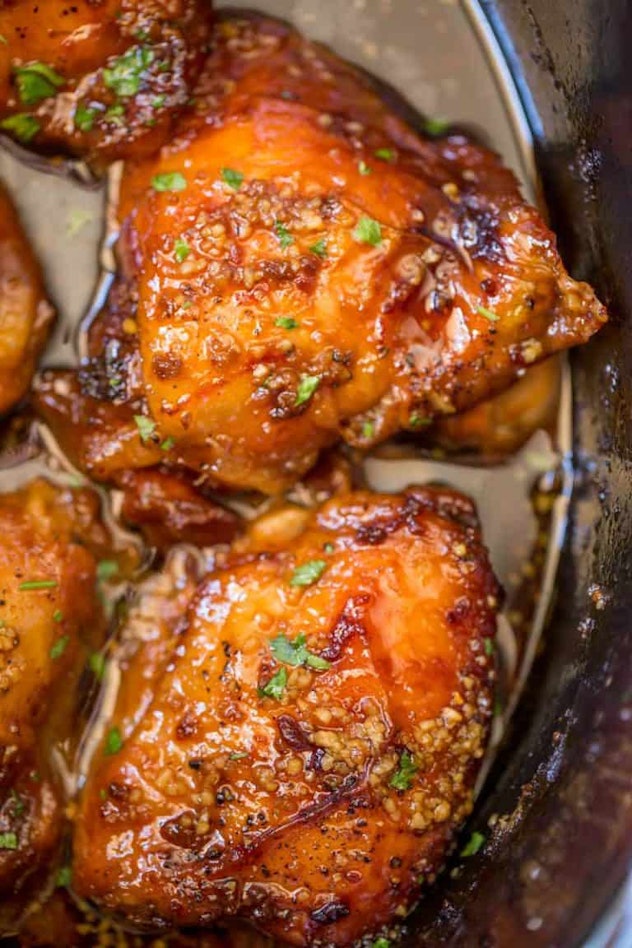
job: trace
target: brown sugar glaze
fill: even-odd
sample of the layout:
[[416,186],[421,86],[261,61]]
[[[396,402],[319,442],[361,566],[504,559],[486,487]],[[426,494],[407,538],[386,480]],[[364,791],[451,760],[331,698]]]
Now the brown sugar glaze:
[[[486,460],[475,453],[445,458],[450,432],[440,435],[441,446],[422,447],[417,440],[402,440],[381,447],[365,463],[351,454],[355,478],[381,490],[398,490],[409,484],[440,480],[466,492],[477,502],[494,566],[507,594],[499,638],[503,674],[499,691],[495,729],[498,738],[503,728],[503,708],[509,713],[537,642],[552,594],[551,579],[563,530],[565,508],[572,476],[567,460],[570,443],[568,381],[563,370],[557,417],[548,421],[510,461]],[[45,177],[9,159],[3,159],[3,172],[22,206],[30,205],[25,216],[44,259],[48,280],[60,315],[55,347],[47,354],[47,365],[74,364],[72,337],[95,282],[95,254],[103,219],[100,213],[102,191],[85,192],[67,180]],[[401,33],[387,16],[358,29],[355,40],[343,40],[341,52],[380,74],[391,76],[424,110],[466,119],[486,128],[514,165],[520,161],[512,130],[491,79],[488,63],[477,47],[474,35],[462,12],[446,7],[427,32],[423,48],[437,46],[425,73],[445,78],[456,75],[460,92],[465,93],[474,67],[490,98],[473,102],[457,98],[441,78],[437,79],[435,99],[428,93],[426,76],[418,76],[418,96],[406,80],[406,56],[395,69],[387,40],[376,50],[376,37],[386,33],[402,43]],[[57,890],[39,914],[36,910],[22,944],[50,944],[51,920],[58,924],[57,944],[197,944],[243,946],[266,941],[240,929],[226,934],[156,939],[120,934],[111,923],[90,912],[69,911],[64,890]],[[40,473],[60,482],[73,483],[77,476],[42,426],[19,421],[7,430],[1,480],[2,490],[8,490]],[[102,586],[114,631],[117,611],[153,559],[151,548],[140,549],[138,539],[117,523],[117,495],[105,500],[106,519],[115,532],[117,545],[140,563],[127,580],[125,569]],[[65,766],[75,779],[91,748],[90,736],[78,747],[64,747]],[[330,41],[341,26],[335,3],[324,3],[318,28]],[[464,61],[458,66],[453,55],[441,65],[442,36],[456,29]],[[300,483],[289,492],[293,502],[310,503],[314,494]],[[250,516],[262,507],[245,496],[234,504],[240,513]],[[66,231],[67,256],[50,248],[61,224]],[[57,223],[41,227],[42,204],[57,215]],[[101,700],[107,707],[109,689],[116,689],[116,674],[108,674]],[[291,3],[266,3],[270,12],[290,15]],[[311,31],[308,15],[298,3],[298,26]],[[86,717],[94,703],[94,690],[89,682],[86,688]],[[92,717],[93,734],[99,730],[99,713]],[[78,282],[83,282],[85,293],[78,292]],[[108,262],[107,243],[102,259]]]

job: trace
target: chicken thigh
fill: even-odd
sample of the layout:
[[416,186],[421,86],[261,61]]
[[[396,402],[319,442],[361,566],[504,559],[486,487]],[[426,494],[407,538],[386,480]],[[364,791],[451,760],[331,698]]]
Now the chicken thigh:
[[3,536],[0,558],[0,934],[15,924],[27,898],[36,892],[38,879],[48,876],[55,865],[55,852],[63,828],[66,797],[58,761],[70,750],[77,721],[77,681],[92,646],[98,645],[103,631],[100,607],[95,588],[95,559],[83,543],[97,547],[106,541],[104,532],[97,522],[96,497],[90,491],[58,489],[44,481],[37,481],[14,493],[0,495],[0,530]]
[[[523,201],[514,178],[495,155],[458,132],[433,139],[416,134],[357,71],[276,21],[255,16],[243,19],[220,18],[194,105],[178,124],[178,135],[154,158],[127,164],[121,191],[121,281],[130,315],[123,319],[119,299],[104,312],[94,335],[103,345],[85,369],[77,397],[98,395],[103,416],[117,419],[117,450],[106,455],[108,470],[160,462],[160,445],[169,444],[171,462],[194,470],[211,483],[278,493],[302,475],[315,461],[320,450],[340,439],[366,449],[400,430],[420,431],[432,420],[461,411],[510,385],[526,368],[558,350],[587,340],[605,320],[605,311],[589,287],[568,277],[555,247],[555,239],[535,209]],[[132,415],[142,415],[153,434],[140,458]]]
[[192,84],[201,66],[209,22],[210,0],[76,0],[70,5],[60,0],[5,0],[0,7],[0,129],[22,143],[49,151],[77,154],[101,165],[114,158],[154,150],[168,137],[175,116],[189,98]]
[[8,193],[0,186],[0,414],[7,412],[19,402],[28,390],[38,358],[47,340],[54,316],[53,310],[45,295],[42,274]]
[[471,503],[451,491],[428,488],[391,496],[359,492],[335,498],[316,511],[298,513],[290,539],[285,517],[277,535],[272,522],[237,544],[192,591],[186,574],[166,606],[142,609],[146,619],[135,652],[125,634],[120,693],[102,747],[96,753],[79,807],[74,846],[74,891],[131,925],[149,928],[207,925],[234,917],[251,921],[265,932],[298,945],[345,945],[407,913],[441,864],[457,828],[470,811],[473,783],[485,746],[491,712],[492,650],[498,594]]

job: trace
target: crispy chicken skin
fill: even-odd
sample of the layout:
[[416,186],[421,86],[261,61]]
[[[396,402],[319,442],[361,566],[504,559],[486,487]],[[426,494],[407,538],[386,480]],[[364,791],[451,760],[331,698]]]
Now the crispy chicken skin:
[[54,316],[53,310],[46,298],[41,270],[35,258],[9,195],[0,184],[0,414],[8,411],[24,396],[30,384],[37,360],[46,342]]
[[99,603],[95,591],[95,559],[82,543],[98,546],[106,540],[96,520],[96,497],[89,491],[60,490],[44,481],[36,481],[17,492],[0,496],[0,529],[3,539],[0,549],[0,933],[16,922],[25,898],[33,895],[39,878],[51,871],[63,824],[64,794],[51,758],[63,753],[77,720],[76,691],[77,678],[86,661],[88,649],[102,631]]
[[51,151],[80,155],[101,164],[114,158],[148,152],[158,147],[169,135],[178,112],[189,99],[192,84],[200,68],[208,29],[210,0],[78,0],[69,5],[61,0],[5,0],[0,5],[0,32],[4,40],[0,46],[0,129],[20,142]]
[[560,357],[553,357],[526,370],[524,376],[508,389],[495,397],[480,403],[468,411],[441,419],[428,431],[428,440],[432,443],[460,453],[470,451],[478,453],[488,460],[499,460],[518,451],[536,430],[553,428],[559,406],[561,371]]
[[[135,318],[120,335],[122,355],[112,363],[110,346],[90,366],[113,413],[134,405],[156,423],[154,451],[145,463],[155,464],[160,440],[173,439],[172,457],[214,482],[276,494],[311,467],[320,450],[340,438],[366,449],[401,429],[418,430],[429,420],[463,410],[511,384],[525,368],[558,350],[587,340],[607,317],[591,288],[568,277],[557,252],[554,238],[535,209],[523,202],[514,178],[493,153],[456,133],[432,140],[418,135],[385,104],[362,75],[277,21],[257,17],[219,20],[213,36],[214,47],[197,90],[195,107],[180,121],[177,137],[154,158],[126,165],[121,191],[119,256]],[[123,450],[108,465],[136,466],[137,444],[127,459]],[[91,396],[96,386],[83,383]]]
[[[498,593],[470,501],[448,490],[415,488],[398,497],[359,492],[333,499],[312,514],[304,510],[291,539],[284,519],[277,536],[270,522],[217,561],[192,595],[186,577],[170,594],[171,609],[143,607],[143,615],[159,617],[123,663],[121,689],[103,746],[96,752],[79,807],[74,845],[74,891],[134,926],[206,925],[233,917],[251,921],[262,930],[297,945],[347,944],[407,911],[419,896],[419,883],[437,871],[458,825],[470,811],[472,785],[485,745],[490,714],[493,665],[484,641],[494,635]],[[184,623],[181,618],[182,597],[188,597]]]

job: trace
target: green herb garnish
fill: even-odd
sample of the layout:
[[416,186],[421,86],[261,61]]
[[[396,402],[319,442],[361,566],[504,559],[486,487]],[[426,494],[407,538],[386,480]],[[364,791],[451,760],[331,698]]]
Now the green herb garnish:
[[53,614],[53,621],[57,623],[58,623],[62,622],[64,617],[62,612],[60,609],[56,609],[54,613]]
[[104,559],[99,561],[96,572],[98,580],[107,581],[116,575],[119,571],[119,566],[116,560]]
[[280,245],[282,249],[286,249],[294,243],[294,239],[285,225],[277,220],[274,225],[274,231],[279,240]]
[[485,307],[480,305],[476,307],[477,313],[492,322],[499,321],[500,317],[496,314]]
[[26,807],[22,799],[15,789],[11,788],[10,794],[12,801],[13,807],[13,812],[16,817],[20,816],[25,812]]
[[99,681],[101,681],[105,672],[106,662],[105,656],[100,652],[95,652],[90,655],[88,664],[90,669],[94,676]]
[[169,451],[173,448],[175,444],[175,439],[169,435],[160,445],[160,449],[165,452]]
[[307,586],[311,585],[321,577],[327,566],[326,561],[315,559],[306,562],[295,568],[292,574],[290,581],[290,586]]
[[58,584],[56,580],[34,580],[22,582],[18,587],[19,591],[28,591],[50,589],[56,588]]
[[320,238],[317,242],[309,247],[309,251],[320,258],[324,260],[327,256],[326,240],[324,238]]
[[19,96],[22,103],[31,106],[55,94],[57,89],[65,84],[65,79],[49,66],[40,62],[34,62],[22,67],[15,68],[14,73]]
[[299,323],[291,317],[278,317],[275,321],[275,326],[284,329],[291,330],[299,327]]
[[389,781],[389,785],[395,789],[401,791],[405,791],[411,786],[413,779],[419,768],[415,763],[413,756],[405,749],[400,756],[398,768]]
[[4,832],[0,834],[0,850],[16,850],[18,847],[18,842],[17,835],[13,832]]
[[158,192],[176,192],[184,190],[187,186],[186,178],[179,172],[166,172],[155,175],[152,179],[151,183],[154,190]]
[[177,263],[182,263],[186,260],[192,250],[183,238],[176,238],[174,245],[174,257]]
[[62,656],[68,644],[69,640],[69,635],[64,635],[57,640],[52,646],[50,650],[50,655],[51,659],[55,660]]
[[113,755],[119,752],[123,746],[123,742],[119,727],[112,727],[107,735],[104,750],[105,755]]
[[142,46],[134,46],[113,61],[111,66],[103,69],[103,80],[106,86],[114,91],[116,95],[123,98],[135,96],[139,92],[143,74],[154,58],[154,53],[150,48]]
[[450,123],[444,119],[436,118],[430,118],[425,121],[424,126],[426,133],[432,135],[442,135],[449,129]]
[[140,438],[143,444],[147,443],[151,439],[155,432],[156,424],[153,420],[144,415],[137,414],[133,416],[136,425],[139,433]]
[[330,666],[330,662],[307,650],[305,634],[301,633],[296,639],[290,640],[285,635],[281,635],[272,640],[270,645],[272,653],[278,662],[292,666],[307,666],[317,670],[327,670]]
[[467,843],[460,853],[461,857],[467,857],[477,854],[485,842],[485,837],[481,832],[474,831]]
[[356,241],[362,243],[367,243],[373,246],[378,246],[382,241],[381,227],[379,222],[367,216],[362,216],[353,232],[353,236]]
[[56,878],[56,887],[61,888],[66,888],[70,886],[72,881],[72,868],[69,866],[64,866],[59,869]]
[[15,135],[21,142],[26,143],[30,142],[35,135],[39,132],[41,127],[39,123],[33,116],[23,113],[19,113],[10,116],[0,121],[0,128]]
[[495,651],[495,647],[494,642],[492,638],[484,638],[484,651],[487,656],[493,656]]
[[394,162],[396,159],[396,153],[393,149],[387,148],[381,148],[374,151],[375,157],[388,162]]
[[243,173],[231,168],[224,167],[220,169],[220,175],[223,182],[228,186],[234,190],[239,190],[244,180],[244,175]]
[[277,700],[281,700],[287,683],[287,673],[285,668],[281,668],[278,672],[276,672],[264,686],[258,689],[258,693],[260,697],[269,697]]
[[372,173],[372,169],[368,166],[364,160],[361,160],[358,164],[358,168],[360,175],[364,176],[368,176]]
[[298,407],[309,401],[319,386],[321,380],[319,376],[302,375],[299,381],[296,398],[294,403],[294,407]]
[[426,427],[432,423],[432,419],[425,417],[419,413],[415,412],[409,416],[408,424],[412,429]]
[[86,132],[92,130],[96,118],[98,114],[97,110],[87,106],[80,102],[79,102],[76,107],[74,115],[74,125],[81,131]]
[[371,439],[374,435],[375,429],[375,425],[373,421],[369,420],[365,420],[362,425],[362,437],[366,439]]

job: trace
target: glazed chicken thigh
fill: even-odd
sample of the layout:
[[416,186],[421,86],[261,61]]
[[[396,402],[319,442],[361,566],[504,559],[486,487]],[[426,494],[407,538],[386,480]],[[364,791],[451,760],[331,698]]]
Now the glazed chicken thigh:
[[10,197],[0,184],[0,414],[4,414],[15,406],[27,392],[34,372],[37,360],[47,340],[55,313],[45,295],[41,270],[30,246]]
[[[357,71],[276,21],[255,17],[219,20],[214,30],[212,51],[197,87],[195,106],[180,120],[177,137],[154,158],[126,165],[121,191],[121,281],[130,311],[123,320],[118,300],[105,311],[95,333],[109,344],[93,354],[76,397],[98,393],[105,421],[113,419],[105,461],[87,431],[84,451],[90,470],[98,472],[168,461],[191,468],[209,482],[277,494],[312,466],[320,450],[340,439],[366,449],[402,429],[418,432],[433,420],[466,409],[512,383],[528,367],[560,349],[587,340],[607,316],[590,288],[569,278],[541,216],[521,198],[515,179],[494,154],[457,132],[433,140],[416,134]],[[145,415],[152,432],[140,459],[132,414]]]
[[103,628],[95,586],[95,558],[82,544],[104,542],[103,528],[96,522],[95,496],[90,491],[58,489],[41,480],[12,494],[0,495],[0,529],[3,539],[0,556],[0,935],[14,925],[24,905],[54,868],[57,848],[64,822],[65,790],[53,762],[72,738],[77,719],[76,686],[79,672],[85,665],[90,645],[98,647]]
[[470,811],[473,781],[485,746],[491,710],[492,657],[485,641],[494,637],[498,594],[470,501],[446,490],[427,488],[392,496],[357,492],[330,501],[315,512],[298,512],[292,540],[285,521],[277,535],[273,520],[240,543],[192,591],[186,577],[164,607],[143,607],[145,622],[135,651],[129,659],[131,636],[124,634],[123,672],[118,702],[80,800],[75,840],[73,885],[77,893],[135,927],[208,925],[237,916],[293,944],[346,944],[406,913],[419,896],[420,884],[438,870],[457,827]]
[[210,0],[76,0],[71,5],[60,0],[4,0],[0,7],[0,128],[19,142],[49,151],[76,154],[101,165],[114,158],[155,149],[167,138],[178,110],[185,106],[202,61],[209,20]]

